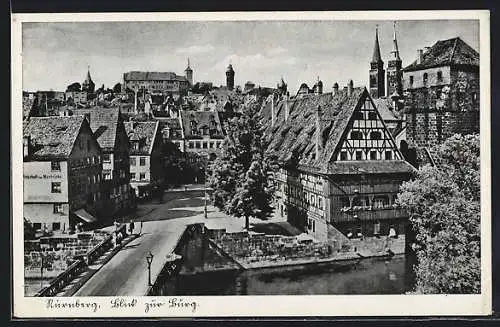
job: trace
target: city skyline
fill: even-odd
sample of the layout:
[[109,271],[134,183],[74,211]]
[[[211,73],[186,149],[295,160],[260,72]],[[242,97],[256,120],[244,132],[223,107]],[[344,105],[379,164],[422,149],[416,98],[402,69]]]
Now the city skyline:
[[[123,73],[132,70],[159,71],[170,71],[183,75],[189,58],[194,74],[194,81],[208,81],[217,86],[225,84],[225,70],[230,62],[236,71],[235,84],[243,86],[247,80],[260,86],[274,87],[283,76],[292,94],[296,92],[302,82],[312,86],[319,77],[325,85],[325,92],[329,92],[335,82],[345,86],[350,78],[357,85],[368,86],[368,72],[374,44],[375,30],[378,25],[382,59],[386,65],[391,56],[393,32],[393,21],[379,21],[282,21],[192,22],[135,22],[63,23],[23,23],[23,90],[32,91],[53,89],[63,91],[73,82],[83,82],[88,66],[96,86],[111,87],[122,80]],[[404,68],[416,59],[416,51],[441,40],[458,36],[479,51],[479,21],[471,20],[461,21],[458,25],[456,20],[395,21],[399,48]]]

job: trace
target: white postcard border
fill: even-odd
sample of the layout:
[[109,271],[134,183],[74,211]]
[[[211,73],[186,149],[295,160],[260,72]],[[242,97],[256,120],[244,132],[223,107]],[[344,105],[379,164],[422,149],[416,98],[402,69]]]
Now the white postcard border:
[[[13,315],[20,318],[137,317],[252,316],[413,316],[440,315],[486,315],[491,313],[492,288],[491,283],[491,221],[490,92],[490,39],[489,10],[459,10],[455,11],[373,11],[319,12],[244,12],[206,13],[107,13],[63,14],[59,13],[41,14],[13,14],[11,22],[12,29],[11,52],[12,67],[11,150],[12,183],[13,295]],[[458,19],[480,19],[480,35],[481,167],[481,249],[482,271],[481,279],[482,291],[480,295],[341,295],[281,296],[221,296],[135,297],[138,305],[125,309],[112,309],[110,303],[115,297],[47,298],[25,297],[23,283],[23,224],[22,213],[23,207],[22,146],[20,141],[22,137],[22,41],[21,22],[52,22],[133,21],[169,21],[280,20],[395,20]],[[56,303],[77,303],[95,303],[96,312],[93,305],[69,309],[57,308]],[[196,311],[190,306],[183,308],[168,306],[171,299],[181,300],[187,303],[196,302]],[[145,302],[164,302],[165,306],[145,312]],[[130,301],[135,298],[123,297]]]

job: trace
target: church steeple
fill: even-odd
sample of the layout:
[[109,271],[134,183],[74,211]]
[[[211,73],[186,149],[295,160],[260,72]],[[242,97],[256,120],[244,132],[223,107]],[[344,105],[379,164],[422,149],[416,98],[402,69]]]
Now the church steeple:
[[88,69],[86,77],[83,83],[82,84],[82,91],[86,91],[88,93],[93,93],[95,89],[95,85],[93,81],[92,80],[90,73],[90,67],[88,64]]
[[401,97],[402,93],[402,62],[400,57],[399,52],[396,33],[396,22],[394,22],[393,29],[393,49],[391,52],[391,60],[388,61],[387,78],[387,97]]
[[376,31],[374,49],[373,51],[372,60],[370,64],[369,79],[370,94],[372,98],[377,98],[385,96],[385,78],[384,63],[381,58],[379,41],[378,36],[378,26],[377,24]]
[[189,81],[190,85],[193,85],[193,71],[190,66],[190,60],[191,59],[187,58],[187,68],[185,70],[185,76],[188,81]]
[[376,28],[376,32],[374,48],[373,52],[372,59],[371,63],[377,63],[382,62],[380,51],[380,48],[378,36],[378,25]]

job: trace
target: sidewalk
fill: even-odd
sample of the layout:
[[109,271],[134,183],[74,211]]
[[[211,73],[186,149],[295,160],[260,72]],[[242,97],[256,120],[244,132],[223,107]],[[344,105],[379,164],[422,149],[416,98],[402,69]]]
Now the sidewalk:
[[68,297],[73,295],[83,285],[96,273],[117,253],[133,240],[140,236],[137,234],[133,235],[129,235],[123,240],[121,244],[115,247],[110,249],[106,252],[100,257],[92,264],[86,267],[85,271],[84,271],[55,295],[55,296],[60,297]]

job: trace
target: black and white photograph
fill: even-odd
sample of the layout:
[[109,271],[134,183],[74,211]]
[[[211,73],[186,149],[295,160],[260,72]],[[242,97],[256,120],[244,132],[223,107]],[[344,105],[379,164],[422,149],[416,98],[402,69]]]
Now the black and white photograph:
[[[334,13],[239,14],[136,15],[14,15],[13,79],[12,130],[14,201],[14,310],[25,316],[174,315],[241,315],[283,313],[293,314],[353,315],[365,313],[356,304],[368,299],[386,314],[422,312],[408,303],[414,299],[434,312],[485,314],[491,312],[489,112],[489,13],[485,11],[419,13],[403,12],[365,14],[353,12],[350,18]],[[311,309],[303,303],[316,300],[334,308]],[[460,303],[454,308],[432,304],[433,299],[445,301]],[[393,301],[392,309],[380,308],[385,301]]]

